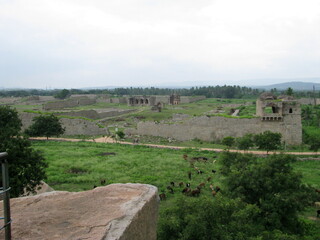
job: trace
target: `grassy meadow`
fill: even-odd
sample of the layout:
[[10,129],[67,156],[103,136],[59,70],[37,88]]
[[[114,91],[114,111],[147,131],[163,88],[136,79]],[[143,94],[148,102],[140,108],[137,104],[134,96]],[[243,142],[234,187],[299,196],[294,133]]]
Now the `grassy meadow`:
[[[48,178],[46,182],[56,190],[81,191],[91,189],[94,185],[100,186],[100,179],[106,179],[107,184],[116,183],[140,183],[151,184],[157,186],[160,192],[165,191],[170,182],[190,182],[194,188],[200,183],[206,181],[207,177],[212,176],[214,183],[219,184],[219,174],[214,175],[210,173],[212,169],[219,169],[218,163],[211,163],[217,154],[207,151],[200,152],[192,149],[180,150],[151,148],[142,146],[84,142],[63,142],[41,141],[34,141],[32,144],[34,148],[42,152],[46,159],[49,165],[47,172]],[[207,163],[197,162],[194,164],[205,172],[201,175],[196,174],[195,170],[190,167],[190,163],[182,158],[183,154],[187,154],[192,157],[199,156],[207,157],[211,160]],[[188,180],[188,171],[192,171],[193,176],[191,181]]]
[[[167,196],[167,201],[162,201],[160,205],[160,210],[164,207],[170,206],[175,198],[182,195],[182,187],[177,186],[179,182],[190,183],[192,188],[196,188],[202,182],[206,183],[205,188],[201,191],[200,198],[211,196],[210,184],[221,187],[221,195],[223,191],[222,177],[219,172],[221,166],[219,162],[219,157],[217,153],[206,151],[200,151],[190,148],[182,150],[152,148],[144,146],[101,143],[87,142],[66,142],[44,141],[33,141],[32,144],[34,148],[42,152],[49,165],[47,171],[48,179],[45,181],[56,190],[73,191],[82,191],[91,189],[95,186],[101,186],[100,180],[105,179],[107,184],[118,183],[137,183],[150,184],[158,187],[159,193],[165,192]],[[302,173],[304,182],[316,188],[320,188],[320,161],[299,161],[294,164],[294,169]],[[182,157],[184,153],[191,157],[208,157],[208,163],[197,161],[193,164],[205,173],[197,174],[196,170],[190,167],[190,162]],[[314,217],[315,208],[311,206],[303,213],[304,218]],[[166,187],[175,181],[174,194],[170,194]],[[192,179],[188,180],[188,172],[192,172]],[[215,174],[212,173],[212,169],[217,170]],[[208,176],[212,179],[208,182],[207,180]]]

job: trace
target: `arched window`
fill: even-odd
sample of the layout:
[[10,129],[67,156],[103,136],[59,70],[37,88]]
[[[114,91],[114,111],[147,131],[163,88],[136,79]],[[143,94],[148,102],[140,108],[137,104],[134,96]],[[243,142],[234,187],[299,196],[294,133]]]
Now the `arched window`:
[[291,107],[289,110],[289,113],[293,113],[293,109]]

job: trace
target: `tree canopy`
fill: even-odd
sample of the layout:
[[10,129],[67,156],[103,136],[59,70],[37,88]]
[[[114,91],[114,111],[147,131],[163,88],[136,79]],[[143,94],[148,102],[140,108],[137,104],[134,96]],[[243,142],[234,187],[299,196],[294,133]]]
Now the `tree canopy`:
[[233,198],[240,198],[245,202],[249,204],[253,204],[260,209],[260,217],[259,221],[265,226],[267,230],[273,230],[277,229],[286,232],[296,234],[301,234],[303,227],[299,221],[298,217],[298,213],[313,202],[314,198],[314,190],[302,183],[302,176],[298,173],[294,172],[291,164],[297,159],[291,155],[270,155],[264,159],[259,159],[251,155],[244,155],[237,153],[225,152],[222,156],[221,160],[223,165],[223,173],[226,177],[225,179],[229,195]]
[[8,152],[9,174],[9,181],[11,189],[10,194],[12,197],[16,197],[24,193],[24,190],[29,191],[34,191],[36,186],[43,180],[46,178],[45,169],[47,165],[42,155],[31,147],[30,141],[28,139],[21,135],[21,120],[19,119],[17,111],[7,106],[0,106],[0,152]]
[[59,120],[55,115],[51,114],[49,115],[42,115],[38,116],[33,119],[33,124],[26,130],[26,134],[30,135],[31,136],[44,136],[48,138],[52,136],[58,136],[64,133],[65,129],[62,126]]
[[265,132],[255,135],[254,138],[255,145],[258,146],[259,149],[263,149],[268,151],[273,150],[279,149],[281,145],[281,136],[283,136],[279,133],[277,133],[269,131],[265,131]]
[[71,92],[69,90],[65,89],[62,90],[53,96],[56,98],[61,99],[65,99],[71,95]]

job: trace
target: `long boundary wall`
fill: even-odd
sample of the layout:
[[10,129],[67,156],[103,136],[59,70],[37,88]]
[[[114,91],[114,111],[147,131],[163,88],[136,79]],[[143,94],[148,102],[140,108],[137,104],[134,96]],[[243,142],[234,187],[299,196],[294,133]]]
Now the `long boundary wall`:
[[59,101],[53,102],[49,102],[44,105],[43,104],[43,109],[46,110],[55,110],[60,109],[69,108],[86,105],[90,105],[96,103],[96,100],[94,99],[84,98],[81,98],[77,99],[71,99]]
[[83,117],[91,119],[100,119],[109,117],[113,117],[125,114],[136,111],[133,109],[123,110],[115,109],[113,110],[107,110],[109,111],[103,110],[87,110],[75,111],[58,113],[54,113],[55,115],[60,116],[66,116],[79,117]]
[[283,138],[282,140],[291,145],[302,144],[302,131],[301,120],[299,121],[296,116],[288,116],[282,121],[263,121],[259,118],[245,119],[201,116],[203,117],[198,117],[187,120],[183,123],[173,124],[169,124],[150,122],[139,122],[137,125],[137,129],[130,129],[125,133],[144,135],[158,136],[172,138],[183,141],[190,140],[197,138],[206,141],[220,140],[225,137],[229,136],[236,137],[240,137],[248,133],[257,134],[268,130],[274,132],[278,132],[282,134]]
[[315,105],[313,104],[320,105],[320,98],[315,98],[317,99],[311,98],[302,98],[297,100],[300,104],[311,105]]
[[[82,119],[77,119],[61,118],[60,120],[63,127],[65,127],[65,131],[64,135],[87,135],[91,136],[96,135],[104,135],[108,134],[108,129],[106,128],[100,128],[95,122],[89,121]],[[22,129],[25,129],[29,127],[32,123],[32,119],[37,116],[39,116],[39,114],[32,113],[28,113],[22,112],[24,113],[19,113],[19,116],[22,121],[23,127],[22,125]]]

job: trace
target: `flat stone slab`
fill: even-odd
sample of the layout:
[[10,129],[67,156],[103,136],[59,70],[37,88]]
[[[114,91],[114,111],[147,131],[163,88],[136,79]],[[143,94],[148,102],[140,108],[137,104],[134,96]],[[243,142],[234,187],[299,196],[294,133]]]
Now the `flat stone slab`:
[[[110,185],[83,192],[69,192],[55,191],[34,196],[11,199],[10,202],[11,207],[12,229],[12,235],[13,239],[35,240],[64,240],[62,239],[74,240],[87,239],[102,240],[149,240],[156,239],[156,228],[158,209],[158,197],[157,188],[151,185],[139,184],[112,184]],[[0,234],[0,239],[4,239],[2,230]],[[2,208],[0,216],[3,216]]]

